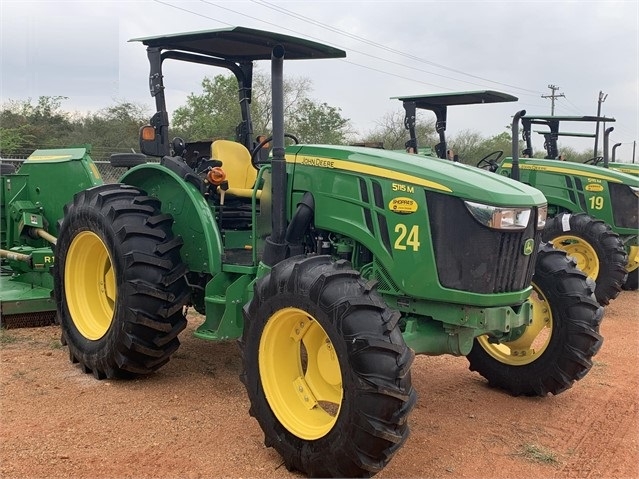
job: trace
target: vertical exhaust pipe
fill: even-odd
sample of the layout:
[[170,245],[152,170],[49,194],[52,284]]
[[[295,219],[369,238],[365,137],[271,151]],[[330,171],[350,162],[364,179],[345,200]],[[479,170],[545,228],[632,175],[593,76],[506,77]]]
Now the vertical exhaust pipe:
[[612,148],[611,162],[615,163],[614,162],[616,161],[616,149],[623,143],[616,143]]
[[519,181],[520,177],[519,160],[519,122],[521,118],[526,114],[526,110],[522,110],[513,115],[512,126],[512,163],[511,178],[515,180]]
[[609,167],[609,158],[608,154],[609,150],[608,151],[609,143],[609,137],[610,133],[614,130],[614,127],[609,127],[604,131],[603,146],[603,153],[604,167],[607,168]]
[[281,45],[277,45],[272,49],[271,62],[273,136],[272,161],[272,228],[271,235],[267,238],[263,258],[263,263],[268,266],[273,266],[287,257],[287,246],[285,241],[286,227],[286,210],[287,178],[284,145],[284,112],[283,77],[283,62],[286,49]]

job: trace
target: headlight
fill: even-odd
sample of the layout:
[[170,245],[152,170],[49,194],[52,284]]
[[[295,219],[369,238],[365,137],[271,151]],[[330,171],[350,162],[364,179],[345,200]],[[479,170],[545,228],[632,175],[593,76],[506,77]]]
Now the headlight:
[[544,228],[546,223],[548,210],[547,204],[538,208],[537,225],[537,229],[540,230]]
[[531,212],[531,208],[519,208],[499,207],[466,201],[464,203],[474,218],[482,224],[490,228],[502,230],[522,230],[526,228],[530,218]]

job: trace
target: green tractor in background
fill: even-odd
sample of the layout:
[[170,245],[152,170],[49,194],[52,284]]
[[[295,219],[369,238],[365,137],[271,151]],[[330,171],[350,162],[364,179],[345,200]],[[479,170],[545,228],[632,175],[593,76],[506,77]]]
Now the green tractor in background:
[[[585,163],[597,165],[609,168],[628,174],[639,176],[639,164],[633,162],[632,163],[616,161],[616,148],[622,145],[618,143],[612,146],[612,154],[608,162],[605,161],[608,154],[607,150],[605,148],[602,156],[597,156],[590,159]],[[610,141],[605,137],[613,130],[607,129],[604,132],[604,137],[605,141]],[[578,136],[595,137],[595,134],[577,134]],[[558,133],[560,136],[571,135],[564,132]]]
[[[576,258],[579,267],[597,282],[596,296],[599,302],[604,305],[617,296],[621,289],[636,290],[639,264],[639,178],[608,167],[608,137],[613,128],[608,128],[604,135],[603,158],[603,168],[595,165],[561,161],[557,142],[562,133],[559,129],[561,122],[615,122],[613,118],[586,116],[529,116],[522,110],[513,117],[513,158],[504,160],[499,166],[494,163],[488,166],[503,175],[511,175],[513,163],[518,162],[522,181],[541,190],[548,199],[550,218],[543,234],[543,238]],[[549,129],[540,132],[545,138],[546,159],[532,158],[532,125],[538,125]],[[519,120],[522,125],[522,136],[525,143],[524,158],[519,159],[518,130]],[[593,158],[590,162],[595,163],[599,158]]]
[[101,184],[102,180],[98,171],[90,156],[90,149],[86,147],[64,149],[35,150],[17,171],[11,163],[1,162],[0,219],[0,258],[1,263],[0,286],[0,323],[3,328],[49,325],[54,323],[56,306],[53,296],[53,280],[51,272],[54,262],[53,250],[58,232],[58,220],[63,216],[63,208],[73,193]]
[[[384,468],[409,434],[408,416],[417,399],[410,377],[414,354],[467,356],[472,369],[513,395],[543,396],[563,392],[588,372],[603,340],[598,332],[604,309],[594,300],[592,283],[564,253],[540,242],[546,216],[546,200],[538,190],[500,175],[435,159],[429,164],[414,155],[364,147],[297,144],[295,136],[284,133],[283,92],[283,60],[342,58],[345,52],[325,45],[276,33],[238,27],[143,38],[150,64],[150,90],[158,110],[140,133],[141,153],[161,160],[132,167],[114,184],[98,185],[76,193],[64,210],[55,251],[54,285],[63,341],[68,347],[71,360],[99,379],[132,377],[151,373],[166,363],[179,346],[179,335],[186,325],[185,306],[192,306],[206,317],[194,335],[210,341],[239,340],[250,410],[265,434],[265,444],[279,451],[287,468],[313,476],[370,476]],[[220,139],[188,143],[178,138],[170,140],[162,64],[168,59],[228,68],[237,79],[242,118],[234,141]],[[253,62],[271,59],[273,136],[254,143],[250,112]],[[286,135],[296,143],[285,148]],[[260,154],[271,143],[271,155]]]
[[[524,112],[519,112],[513,121],[512,158],[502,158],[504,151],[491,152],[476,162],[476,166],[519,180],[542,191],[548,200],[548,222],[541,237],[571,255],[583,271],[596,281],[596,297],[601,304],[606,305],[619,294],[622,288],[637,289],[637,268],[639,264],[639,248],[637,244],[639,179],[612,169],[605,171],[596,166],[558,161],[557,140],[559,122],[565,120],[588,122],[596,121],[611,122],[615,119],[600,117],[527,117]],[[409,137],[407,145],[417,150],[421,149],[410,126],[415,124],[416,109],[427,109],[436,114],[436,130],[441,141],[435,148],[438,158],[447,158],[448,151],[445,134],[448,106],[497,103],[518,101],[516,97],[505,93],[493,91],[473,91],[397,97],[403,103]],[[549,125],[550,132],[546,134],[547,160],[532,158],[531,124]],[[526,146],[523,159],[519,159],[518,124],[520,118],[523,125],[523,135]],[[604,151],[607,151],[607,137],[605,140]],[[586,136],[573,132],[571,136]]]

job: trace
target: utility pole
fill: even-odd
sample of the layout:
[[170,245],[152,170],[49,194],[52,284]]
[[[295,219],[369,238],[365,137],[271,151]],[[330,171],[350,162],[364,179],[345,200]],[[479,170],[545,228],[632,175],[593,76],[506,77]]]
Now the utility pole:
[[632,163],[635,163],[635,159],[636,145],[636,141],[637,140],[633,141],[633,148],[632,159]]
[[[603,93],[602,91],[599,92],[598,103],[597,116],[598,118],[601,114],[601,105],[606,99],[608,95]],[[598,147],[599,121],[598,119],[596,122],[595,141],[593,158],[597,157]]]
[[551,100],[551,116],[554,116],[555,106],[555,99],[561,97],[565,97],[564,93],[558,94],[554,93],[559,89],[559,87],[549,83],[548,87],[553,92],[549,95],[541,95],[542,98],[550,98]]

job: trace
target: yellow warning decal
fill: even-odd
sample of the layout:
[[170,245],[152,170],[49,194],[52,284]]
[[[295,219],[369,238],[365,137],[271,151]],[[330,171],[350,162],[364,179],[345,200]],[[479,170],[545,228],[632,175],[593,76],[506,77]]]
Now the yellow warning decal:
[[99,171],[94,163],[90,163],[90,169],[95,179],[100,179],[101,177]]
[[338,169],[360,174],[366,174],[392,180],[399,182],[418,185],[441,191],[452,192],[452,190],[446,186],[429,180],[385,168],[342,160],[318,157],[286,155],[286,160],[297,164],[332,169]]
[[392,198],[387,207],[392,211],[396,213],[403,214],[408,214],[416,212],[418,208],[418,203],[414,200],[410,198],[404,197]]
[[61,160],[70,159],[73,157],[70,155],[51,155],[33,156],[28,157],[29,162],[30,161],[42,161]]
[[[554,167],[550,166],[529,164],[527,163],[521,164],[520,162],[519,168],[523,170],[543,171],[581,176],[591,178],[595,178],[617,183],[622,183],[621,180],[604,175],[597,174],[590,172],[586,172],[576,169],[561,167]],[[501,167],[507,169],[512,168],[512,163],[504,163]]]

